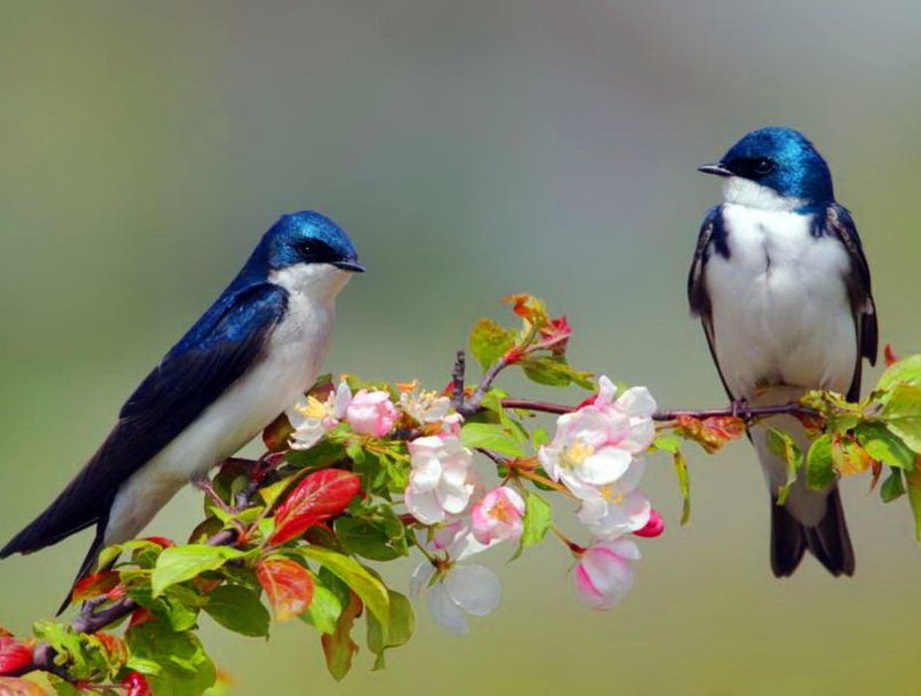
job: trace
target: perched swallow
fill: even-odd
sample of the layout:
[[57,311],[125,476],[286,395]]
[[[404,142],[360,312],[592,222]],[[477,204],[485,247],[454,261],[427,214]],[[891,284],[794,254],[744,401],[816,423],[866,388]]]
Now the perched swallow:
[[[812,389],[834,390],[854,401],[859,399],[862,358],[875,365],[877,353],[877,319],[871,288],[869,268],[853,221],[847,210],[835,201],[831,175],[825,160],[802,134],[789,128],[770,127],[748,133],[715,164],[704,165],[698,170],[723,178],[723,203],[709,211],[701,229],[689,276],[688,293],[692,314],[700,317],[714,362],[730,398],[754,406],[786,404]],[[853,574],[856,563],[836,482],[820,492],[808,488],[802,474],[792,486],[784,506],[777,506],[777,493],[786,481],[786,463],[767,449],[765,426],[753,425],[749,431],[772,495],[771,566],[776,577],[792,575],[807,549],[835,576]],[[804,454],[811,443],[802,424],[791,416],[775,416],[768,423],[794,436]]]
[[316,380],[335,320],[335,299],[353,273],[364,270],[347,235],[331,220],[315,212],[306,211],[283,216],[265,234],[236,278],[137,388],[122,408],[116,425],[91,459],[48,508],[0,550],[0,557],[37,551],[94,524],[96,535],[77,575],[77,582],[91,572],[102,547],[134,538],[182,486],[203,475],[252,439]]

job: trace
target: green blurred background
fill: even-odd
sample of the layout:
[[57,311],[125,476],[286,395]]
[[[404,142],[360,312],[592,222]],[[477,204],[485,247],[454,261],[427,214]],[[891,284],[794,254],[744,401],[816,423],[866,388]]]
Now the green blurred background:
[[[921,8],[915,0],[879,0],[832,11],[830,3],[679,2],[366,0],[293,2],[32,2],[0,7],[0,292],[1,538],[12,535],[56,494],[106,434],[123,399],[235,273],[259,236],[280,213],[310,207],[328,213],[349,231],[370,271],[345,289],[328,369],[388,380],[419,378],[441,386],[470,324],[482,314],[502,315],[496,299],[522,289],[542,296],[574,324],[573,362],[649,388],[668,407],[717,406],[725,401],[699,328],[686,313],[685,278],[702,213],[720,197],[718,182],[694,173],[752,127],[781,123],[805,130],[831,163],[840,199],[854,212],[872,264],[883,339],[905,354],[921,348],[915,263],[919,247]],[[920,555],[904,500],[884,507],[862,479],[846,482],[844,494],[859,565],[854,580],[833,580],[808,559],[792,580],[775,581],[767,567],[768,499],[751,450],[739,442],[714,459],[692,451],[693,521],[683,529],[677,523],[679,498],[668,461],[655,462],[645,488],[671,524],[665,537],[644,544],[635,590],[614,611],[596,614],[575,603],[564,550],[549,545],[508,566],[497,551],[505,589],[504,605],[463,639],[443,632],[420,610],[416,640],[390,656],[386,673],[370,673],[366,654],[342,685],[326,676],[315,635],[298,624],[279,626],[268,643],[204,629],[215,659],[232,674],[237,693],[417,694],[575,693],[590,689],[632,694],[915,693]],[[55,608],[89,540],[83,535],[35,556],[6,560],[0,576],[0,622],[20,633]],[[180,536],[197,520],[198,497],[186,492],[155,520],[148,532]],[[414,561],[387,571],[403,589]]]

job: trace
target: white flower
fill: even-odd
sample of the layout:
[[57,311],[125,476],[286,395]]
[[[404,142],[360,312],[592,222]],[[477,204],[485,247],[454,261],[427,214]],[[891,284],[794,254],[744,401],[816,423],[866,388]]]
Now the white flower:
[[497,576],[489,569],[479,564],[461,565],[453,565],[432,581],[436,570],[427,560],[418,566],[411,577],[411,595],[417,598],[424,588],[428,588],[426,599],[429,610],[434,620],[447,629],[455,633],[464,634],[469,631],[467,615],[484,616],[492,612],[499,606],[501,598],[501,585]]
[[341,380],[335,392],[330,394],[323,403],[313,396],[301,398],[285,413],[294,430],[289,443],[292,449],[308,449],[318,442],[328,430],[336,426],[344,416],[352,397],[351,390],[345,380]]
[[596,538],[607,540],[642,529],[650,521],[651,507],[649,500],[642,494],[636,491],[645,470],[645,461],[636,459],[622,477],[612,484],[598,487],[596,494],[584,498],[577,513],[578,520],[589,529]]
[[558,419],[556,432],[551,443],[540,448],[538,458],[549,476],[555,481],[561,481],[580,499],[589,499],[597,496],[602,487],[610,485],[626,474],[636,455],[648,448],[655,435],[651,416],[655,409],[655,403],[647,390],[641,387],[630,389],[614,402],[613,398],[616,388],[606,376],[599,378],[599,394],[592,402]]
[[470,469],[473,462],[473,454],[454,437],[436,436],[419,437],[408,444],[411,457],[412,472],[404,496],[407,508],[416,519],[425,524],[436,524],[444,521],[448,515],[458,515],[467,508],[476,489],[476,481]]

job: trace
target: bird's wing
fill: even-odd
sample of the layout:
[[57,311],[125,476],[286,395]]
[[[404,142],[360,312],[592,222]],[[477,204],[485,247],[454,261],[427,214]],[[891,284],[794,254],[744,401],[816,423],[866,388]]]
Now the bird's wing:
[[720,205],[709,210],[702,224],[689,274],[687,289],[691,314],[700,318],[706,337],[713,361],[718,371],[722,383],[730,399],[736,398],[728,388],[717,358],[713,326],[711,301],[705,280],[705,268],[713,252],[728,257],[729,253],[724,224]]
[[816,216],[817,234],[834,236],[843,244],[851,260],[850,271],[845,278],[855,323],[858,347],[854,376],[847,397],[851,402],[859,399],[862,359],[867,358],[872,366],[876,363],[878,348],[878,330],[876,310],[871,291],[870,271],[855,224],[849,213],[843,206],[833,203],[827,207],[824,217],[820,215]]
[[259,358],[267,337],[284,312],[287,304],[287,291],[272,284],[263,283],[246,287],[216,302],[145,379],[122,408],[117,424],[96,453],[53,503],[35,520],[0,550],[0,558],[18,552],[27,553],[38,550],[99,521],[104,521],[118,488],[191,423]]

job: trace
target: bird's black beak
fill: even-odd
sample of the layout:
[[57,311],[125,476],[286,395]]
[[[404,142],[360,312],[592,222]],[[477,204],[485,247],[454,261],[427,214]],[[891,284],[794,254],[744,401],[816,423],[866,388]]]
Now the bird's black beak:
[[720,163],[714,163],[710,164],[706,164],[698,167],[698,171],[705,173],[722,177],[728,177],[733,176],[732,172]]
[[334,263],[334,266],[342,270],[358,273],[363,273],[366,269],[356,261],[342,260]]

